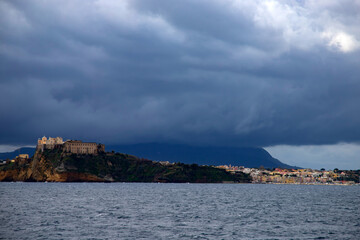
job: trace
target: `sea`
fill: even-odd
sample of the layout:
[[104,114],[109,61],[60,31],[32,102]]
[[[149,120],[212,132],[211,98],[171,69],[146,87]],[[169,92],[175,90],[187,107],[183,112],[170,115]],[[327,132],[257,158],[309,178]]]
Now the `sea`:
[[275,185],[269,184],[180,184],[158,183],[3,183],[0,186],[0,239],[169,239],[360,239],[360,186]]

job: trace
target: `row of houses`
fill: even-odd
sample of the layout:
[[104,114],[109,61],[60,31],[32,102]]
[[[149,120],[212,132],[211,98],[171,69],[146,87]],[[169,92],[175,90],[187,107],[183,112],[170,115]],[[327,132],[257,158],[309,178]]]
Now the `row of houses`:
[[252,178],[254,183],[267,183],[300,184],[334,184],[341,185],[345,184],[348,185],[355,184],[360,182],[360,170],[340,170],[336,169],[332,170],[328,170],[322,169],[323,170],[307,169],[286,169],[276,168],[272,170],[253,168],[246,168],[242,166],[230,166],[224,165],[222,166],[218,166],[218,168],[224,169],[234,174],[241,172],[245,173],[250,174]]
[[8,164],[11,163],[20,162],[24,162],[29,160],[29,155],[27,154],[20,154],[13,159],[2,160],[0,161],[0,165]]

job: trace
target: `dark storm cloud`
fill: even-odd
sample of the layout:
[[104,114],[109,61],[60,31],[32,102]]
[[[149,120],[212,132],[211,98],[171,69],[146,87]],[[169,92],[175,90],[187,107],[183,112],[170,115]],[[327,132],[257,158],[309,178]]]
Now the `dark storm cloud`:
[[286,1],[230,1],[62,1],[61,5],[55,1],[0,1],[0,131],[0,144],[30,144],[42,135],[60,136],[111,143],[157,142],[166,141],[183,142],[195,144],[232,145],[250,145],[263,146],[281,144],[330,144],[340,142],[360,142],[360,113],[358,105],[360,101],[360,38],[358,4],[355,0],[340,5],[331,1],[301,1],[290,3]]

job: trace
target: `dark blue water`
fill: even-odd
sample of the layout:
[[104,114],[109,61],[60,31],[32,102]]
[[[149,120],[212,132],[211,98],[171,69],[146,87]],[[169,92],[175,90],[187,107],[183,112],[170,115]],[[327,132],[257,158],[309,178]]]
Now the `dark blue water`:
[[143,183],[0,183],[0,239],[7,239],[360,239],[360,186],[324,186],[278,185],[226,184],[165,184]]

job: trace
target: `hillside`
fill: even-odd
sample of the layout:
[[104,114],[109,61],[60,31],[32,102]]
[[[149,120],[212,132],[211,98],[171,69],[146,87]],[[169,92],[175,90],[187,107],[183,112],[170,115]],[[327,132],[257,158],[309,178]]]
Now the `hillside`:
[[153,160],[176,162],[180,162],[190,164],[195,163],[201,165],[215,165],[213,166],[225,165],[242,166],[254,168],[258,168],[262,166],[266,168],[274,168],[278,167],[283,168],[299,168],[297,167],[288,165],[283,163],[277,159],[272,157],[267,151],[262,148],[248,147],[202,147],[174,144],[164,144],[152,143],[150,144],[142,144],[124,145],[108,146],[107,149],[126,153]]
[[46,181],[61,182],[172,182],[211,183],[220,183],[225,181],[238,182],[249,182],[251,178],[246,174],[231,174],[221,169],[205,166],[199,166],[195,164],[190,165],[181,163],[168,165],[163,165],[159,163],[125,154],[117,153],[105,153],[97,155],[84,155],[66,154],[60,149],[44,150],[44,153],[36,152],[33,158],[27,161],[21,161],[4,165],[0,167],[0,181],[38,181],[42,182]]

